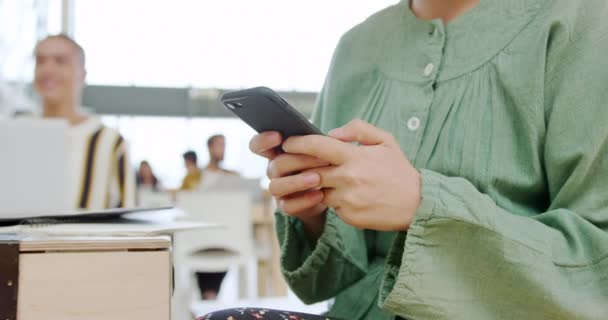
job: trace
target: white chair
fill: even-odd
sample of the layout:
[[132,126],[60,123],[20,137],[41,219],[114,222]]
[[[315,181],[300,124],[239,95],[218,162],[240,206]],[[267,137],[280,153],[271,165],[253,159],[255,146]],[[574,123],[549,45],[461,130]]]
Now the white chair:
[[175,311],[183,315],[175,316],[175,320],[188,319],[189,315],[183,313],[190,309],[189,305],[195,295],[196,282],[194,278],[195,272],[216,272],[236,270],[243,279],[239,284],[239,298],[255,298],[257,289],[257,271],[252,232],[251,211],[251,201],[249,193],[245,190],[225,190],[218,192],[213,191],[199,192],[182,192],[177,195],[176,206],[186,212],[186,219],[210,223],[219,224],[222,228],[199,231],[187,231],[178,233],[174,235],[173,255],[175,270]]
[[140,187],[138,191],[138,206],[143,207],[159,207],[170,206],[174,204],[169,193],[162,191],[154,191],[148,188],[142,188]]

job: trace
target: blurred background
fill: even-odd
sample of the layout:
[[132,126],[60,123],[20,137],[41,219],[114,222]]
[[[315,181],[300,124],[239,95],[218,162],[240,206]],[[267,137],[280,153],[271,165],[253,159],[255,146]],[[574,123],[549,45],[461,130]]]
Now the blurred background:
[[17,110],[38,110],[36,98],[31,87],[34,66],[33,49],[39,39],[49,34],[65,33],[73,37],[86,51],[87,86],[84,93],[83,104],[89,111],[101,116],[104,123],[119,130],[130,143],[133,166],[145,159],[151,163],[157,175],[167,187],[177,187],[184,173],[180,154],[188,148],[199,152],[202,163],[206,161],[205,138],[217,132],[227,137],[225,166],[247,177],[263,177],[266,162],[247,151],[247,142],[254,132],[223,109],[217,98],[223,91],[262,85],[275,89],[303,113],[310,115],[330,62],[333,50],[342,34],[374,12],[397,1],[393,0],[324,1],[246,0],[199,1],[175,0],[88,1],[76,0],[0,0],[0,113],[11,114]]

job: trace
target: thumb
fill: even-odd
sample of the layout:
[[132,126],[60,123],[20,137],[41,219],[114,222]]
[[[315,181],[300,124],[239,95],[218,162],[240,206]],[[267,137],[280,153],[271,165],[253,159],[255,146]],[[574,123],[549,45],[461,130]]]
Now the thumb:
[[396,146],[397,144],[393,136],[388,132],[374,126],[362,120],[356,119],[344,126],[333,130],[328,133],[329,136],[344,142],[357,142],[363,145],[383,145]]

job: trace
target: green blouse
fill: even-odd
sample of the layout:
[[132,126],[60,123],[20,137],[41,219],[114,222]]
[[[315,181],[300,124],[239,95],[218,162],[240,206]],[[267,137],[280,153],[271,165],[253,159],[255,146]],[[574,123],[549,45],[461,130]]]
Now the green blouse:
[[608,2],[601,0],[481,0],[480,4],[446,26],[439,20],[427,21],[416,18],[405,1],[381,11],[346,33],[338,45],[313,121],[325,132],[357,118],[364,119],[394,134],[408,158],[422,173],[422,203],[407,234],[359,230],[342,222],[330,208],[323,234],[313,247],[306,242],[299,220],[276,214],[284,275],[293,291],[307,303],[335,298],[330,315],[346,319],[392,319],[397,315],[407,319],[608,319],[608,60]]

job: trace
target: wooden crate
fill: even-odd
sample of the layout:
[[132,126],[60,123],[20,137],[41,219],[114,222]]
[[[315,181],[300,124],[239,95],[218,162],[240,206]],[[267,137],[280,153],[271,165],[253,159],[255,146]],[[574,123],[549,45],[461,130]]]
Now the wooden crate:
[[19,266],[17,310],[17,320],[51,319],[74,320],[99,320],[103,319],[122,320],[170,320],[170,308],[172,281],[170,254],[170,239],[166,237],[114,238],[60,238],[44,239],[26,238],[19,241]]

